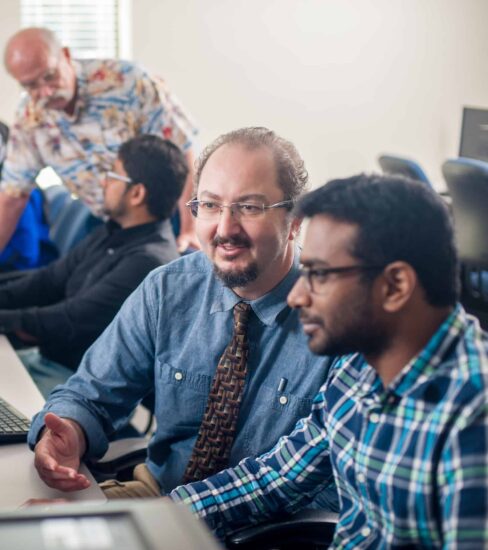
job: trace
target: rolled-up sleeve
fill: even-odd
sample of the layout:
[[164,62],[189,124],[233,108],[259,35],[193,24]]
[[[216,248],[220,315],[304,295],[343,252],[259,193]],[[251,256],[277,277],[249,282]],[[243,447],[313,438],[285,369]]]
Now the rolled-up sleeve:
[[40,171],[44,166],[36,146],[34,136],[34,132],[29,131],[19,118],[12,127],[7,145],[7,152],[2,172],[2,180],[0,184],[0,191],[5,192],[10,195],[17,196],[28,193],[35,187],[35,180]]
[[87,457],[99,458],[107,451],[109,437],[128,422],[134,409],[142,399],[154,386],[153,368],[154,362],[154,335],[158,310],[158,290],[150,275],[127,300],[114,320],[86,353],[76,373],[64,384],[55,388],[42,411],[35,416],[28,437],[28,442],[32,449],[38,440],[39,433],[43,426],[46,412],[52,412],[60,416],[76,420],[83,428],[87,437]]

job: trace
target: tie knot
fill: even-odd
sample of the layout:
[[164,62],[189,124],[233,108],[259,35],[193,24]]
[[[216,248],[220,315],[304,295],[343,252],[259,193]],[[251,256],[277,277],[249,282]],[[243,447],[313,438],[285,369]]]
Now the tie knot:
[[233,310],[234,316],[234,330],[236,334],[242,334],[246,332],[250,313],[252,308],[249,303],[240,302],[235,305]]

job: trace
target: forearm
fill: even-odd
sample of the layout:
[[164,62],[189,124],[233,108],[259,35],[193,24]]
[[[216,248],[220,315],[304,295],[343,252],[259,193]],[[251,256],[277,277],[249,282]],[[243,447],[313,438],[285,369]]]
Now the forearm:
[[178,487],[169,495],[172,499],[187,505],[213,529],[220,536],[247,523],[257,523],[284,512],[293,512],[312,499],[317,492],[331,483],[333,478],[328,451],[328,442],[323,430],[312,416],[299,422],[294,432],[287,437],[283,437],[272,451],[255,459],[247,458],[234,468],[226,470],[204,481]]
[[10,240],[16,228],[17,224],[28,201],[28,195],[22,195],[16,196],[10,195],[4,192],[0,192],[0,251],[3,250]]

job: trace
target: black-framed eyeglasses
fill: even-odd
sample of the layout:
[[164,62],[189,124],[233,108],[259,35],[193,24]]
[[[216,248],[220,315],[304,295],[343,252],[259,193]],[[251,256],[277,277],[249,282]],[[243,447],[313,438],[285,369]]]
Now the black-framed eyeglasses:
[[235,202],[227,205],[215,201],[207,200],[200,200],[194,199],[185,204],[190,208],[192,215],[196,218],[211,220],[220,218],[224,208],[229,208],[233,216],[239,219],[258,219],[263,217],[267,210],[278,208],[284,208],[291,209],[293,205],[293,201],[289,200],[283,201],[269,205],[263,203],[251,202]]
[[304,266],[300,266],[299,272],[301,277],[303,277],[310,292],[320,295],[327,293],[327,283],[330,276],[336,274],[340,275],[351,274],[362,271],[382,271],[385,266],[373,265],[351,265],[349,266],[345,266],[326,268],[316,268]]
[[106,178],[111,179],[112,179],[124,182],[130,185],[134,183],[132,179],[127,176],[121,175],[115,172],[111,171],[107,171],[106,174]]

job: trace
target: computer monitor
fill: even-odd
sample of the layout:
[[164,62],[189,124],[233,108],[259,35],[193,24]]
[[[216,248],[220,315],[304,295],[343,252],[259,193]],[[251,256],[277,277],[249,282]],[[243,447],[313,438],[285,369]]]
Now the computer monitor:
[[202,524],[183,506],[174,504],[168,499],[152,499],[148,500],[119,500],[106,503],[62,504],[54,504],[48,507],[40,506],[0,513],[0,548],[11,550],[213,550],[222,549]]
[[484,161],[488,161],[488,110],[478,108],[464,107],[462,125],[460,145],[459,156],[471,158]]

